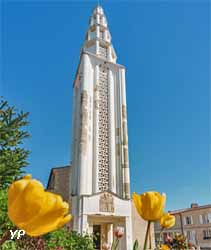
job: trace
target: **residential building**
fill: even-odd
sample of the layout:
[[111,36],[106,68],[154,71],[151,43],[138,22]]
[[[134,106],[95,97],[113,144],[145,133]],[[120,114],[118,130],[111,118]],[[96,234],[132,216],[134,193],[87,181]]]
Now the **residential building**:
[[[211,249],[211,204],[207,205],[199,206],[198,204],[194,203],[192,203],[190,208],[171,211],[169,212],[176,217],[176,222],[175,226],[169,229],[164,230],[161,235],[161,241],[164,241],[167,235],[171,236],[175,233],[180,233],[184,234],[187,238],[187,241],[192,243],[197,246],[200,246],[201,249]],[[159,240],[161,228],[159,222],[155,223],[155,236],[157,243]]]

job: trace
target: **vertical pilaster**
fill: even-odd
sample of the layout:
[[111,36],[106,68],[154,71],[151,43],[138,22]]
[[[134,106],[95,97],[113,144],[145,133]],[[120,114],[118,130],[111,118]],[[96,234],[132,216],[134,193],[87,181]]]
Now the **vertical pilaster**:
[[114,91],[115,99],[115,116],[116,132],[115,130],[116,138],[116,180],[117,185],[116,186],[117,194],[122,197],[122,182],[123,184],[122,178],[122,174],[121,157],[122,153],[121,155],[121,93],[120,78],[119,74],[115,74],[115,87]]
[[99,53],[100,47],[99,49],[100,45],[100,44],[98,40],[96,40],[96,54],[99,55],[100,51]]
[[113,241],[113,224],[109,224],[107,225],[108,239],[108,244],[111,245],[112,245]]
[[71,198],[71,213],[73,216],[73,231],[81,232],[80,231],[79,225],[80,227],[79,218],[79,212],[80,214],[79,205],[79,200],[78,196],[75,196]]
[[127,216],[125,219],[125,220],[126,236],[125,234],[126,238],[126,249],[129,249],[127,250],[131,249],[132,243],[133,245],[132,240],[132,223],[131,216]]
[[76,159],[76,149],[77,145],[76,130],[76,118],[77,112],[76,114],[77,104],[77,97],[76,88],[74,88],[73,93],[74,93],[73,100],[74,100],[73,105],[72,125],[72,155],[71,153],[72,159],[72,167],[70,177],[70,186],[71,184],[70,191],[71,189],[70,194],[76,194],[76,192],[77,186],[76,188],[77,183],[76,180],[77,176]]
[[88,151],[88,107],[89,107],[88,103],[88,99],[89,81],[90,77],[89,75],[90,73],[88,69],[89,67],[89,59],[88,55],[84,54],[83,57],[83,67],[82,71],[83,73],[83,77],[81,87],[81,100],[80,121],[81,121],[80,128],[80,149],[79,156],[80,174],[79,195],[88,194],[89,190],[88,191],[87,175],[89,174],[88,171],[92,170],[87,167]]
[[72,145],[72,162],[71,175],[70,173],[71,179],[70,183],[71,185],[71,194],[75,195],[78,194],[79,186],[78,187],[79,181],[79,172],[78,174],[79,168],[78,169],[79,161],[79,150],[80,130],[80,84],[79,74],[80,74],[79,72],[76,81],[78,81],[78,82],[77,86],[75,83],[74,92],[74,109],[72,125],[73,124],[72,136],[73,140]]
[[93,189],[94,193],[97,193],[99,191],[98,184],[98,163],[99,147],[98,149],[99,141],[99,65],[96,65],[95,71],[95,75],[94,92],[94,127],[94,138],[93,136],[94,144],[94,151],[93,149],[94,154],[93,159],[94,157],[94,170],[93,172],[94,174],[93,179],[94,177],[93,184]]
[[126,98],[125,79],[125,70],[123,69],[120,70],[121,78],[121,87],[122,105],[121,109],[122,117],[122,138],[123,156],[123,166],[122,164],[123,170],[123,190],[124,196],[126,199],[130,199],[130,178],[129,167],[128,148],[128,141],[127,122]]
[[96,16],[96,23],[99,24],[100,22],[100,15],[98,13]]
[[[80,118],[81,102],[81,98],[80,85],[77,90],[76,101],[76,106],[77,104],[76,111],[76,121],[75,125],[76,125],[75,129],[76,133],[75,134],[76,138],[75,143],[75,159],[74,166],[76,174],[75,182],[76,184],[76,194],[80,193],[79,192],[80,186],[80,167],[79,169],[80,161],[80,121],[81,123]],[[80,79],[79,80],[80,82]]]
[[95,135],[93,129],[93,113],[94,105],[93,107],[94,91],[94,80],[95,78],[94,73],[95,71],[90,61],[89,66],[89,79],[87,79],[87,81],[90,80],[88,86],[89,84],[88,99],[88,142],[88,156],[87,160],[88,160],[86,164],[87,164],[88,172],[86,181],[87,185],[87,192],[90,194],[94,193],[93,192],[93,181],[94,177],[93,170],[93,138]]
[[114,94],[114,83],[113,74],[111,70],[109,70],[108,73],[109,101],[109,171],[109,180],[110,178],[109,188],[112,192],[116,193],[116,165],[115,158],[116,154],[115,143],[116,145],[115,138],[115,113]]
[[89,229],[88,222],[88,216],[86,214],[82,214],[81,217],[81,221],[82,219],[81,224],[81,234],[83,234],[83,235],[87,233],[88,233]]
[[76,223],[78,227],[76,231],[80,233],[80,234],[84,234],[88,233],[89,229],[88,221],[88,217],[87,214],[84,213],[84,197],[82,196],[80,197],[78,197],[78,216],[75,216],[77,217],[73,219],[77,221],[77,223]]
[[109,45],[108,50],[108,60],[111,61],[112,61],[112,56],[111,45]]
[[100,38],[100,26],[98,24],[96,27],[96,37],[99,38]]

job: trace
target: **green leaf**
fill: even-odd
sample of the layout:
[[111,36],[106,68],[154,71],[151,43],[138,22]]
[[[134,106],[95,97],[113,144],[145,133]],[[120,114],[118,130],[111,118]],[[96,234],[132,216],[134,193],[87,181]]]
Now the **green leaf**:
[[133,250],[138,250],[139,248],[138,240],[136,239],[133,246]]

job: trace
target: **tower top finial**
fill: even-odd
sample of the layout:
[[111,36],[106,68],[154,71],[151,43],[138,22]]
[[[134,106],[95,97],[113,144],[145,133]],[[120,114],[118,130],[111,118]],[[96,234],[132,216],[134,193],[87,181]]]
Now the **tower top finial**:
[[91,16],[89,21],[89,25],[88,29],[86,33],[85,40],[83,46],[83,51],[87,51],[92,53],[109,61],[116,62],[117,57],[111,42],[111,35],[108,28],[107,20],[102,7],[98,3],[96,7],[94,8]]
[[104,13],[102,6],[99,4],[99,0],[98,3],[94,9],[93,12],[93,14],[99,14],[103,15]]

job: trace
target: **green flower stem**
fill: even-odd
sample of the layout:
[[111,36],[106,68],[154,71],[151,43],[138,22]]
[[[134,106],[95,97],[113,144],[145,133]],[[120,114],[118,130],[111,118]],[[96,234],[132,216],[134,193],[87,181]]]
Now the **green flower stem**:
[[116,238],[113,242],[112,245],[111,250],[116,250],[117,248],[119,243],[119,239]]
[[162,228],[159,235],[159,242],[157,243],[161,244],[161,240],[162,232],[164,231],[164,227],[162,227]]
[[147,229],[145,237],[144,245],[144,249],[142,250],[146,250],[147,248],[147,243],[150,230],[150,227],[151,221],[148,221]]
[[116,240],[115,250],[116,250],[119,244],[119,239]]
[[151,230],[149,230],[149,249],[152,249],[152,243],[151,234]]
[[111,246],[111,250],[114,250],[116,239],[114,239]]

